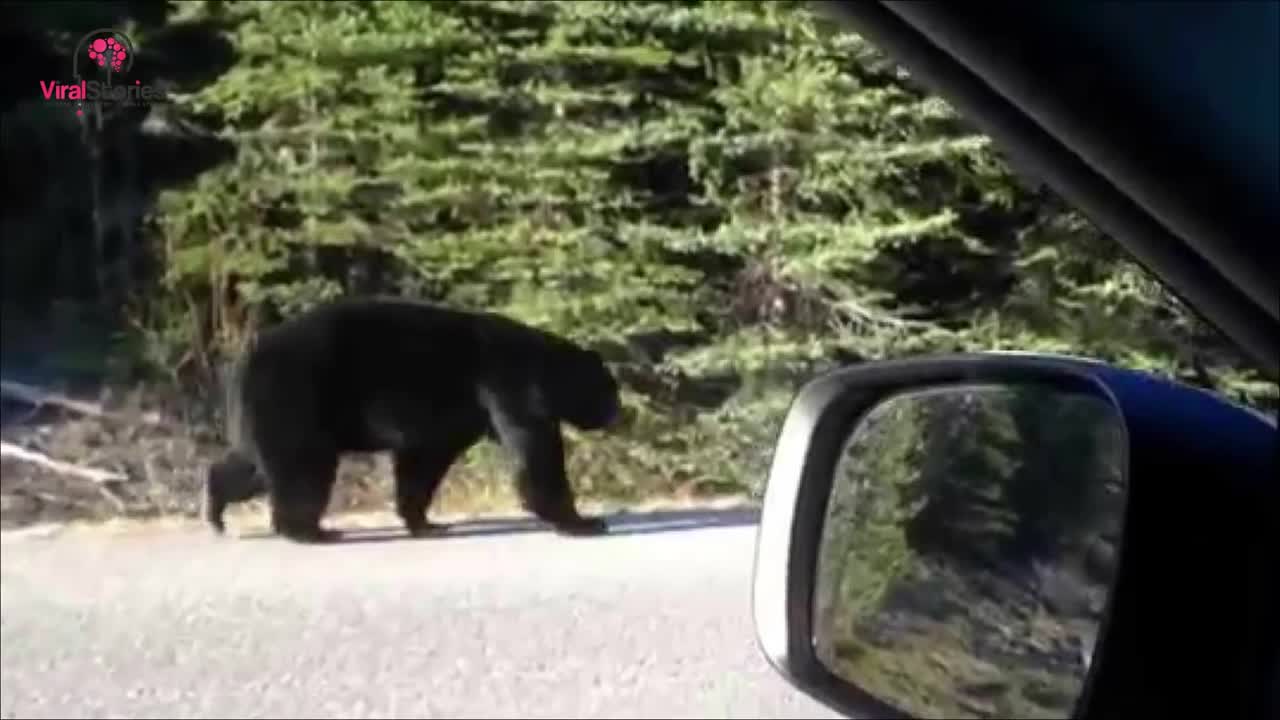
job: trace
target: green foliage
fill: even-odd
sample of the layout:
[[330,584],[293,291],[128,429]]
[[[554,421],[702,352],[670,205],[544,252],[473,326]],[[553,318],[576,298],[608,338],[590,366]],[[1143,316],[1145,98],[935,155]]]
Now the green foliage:
[[[1087,555],[1115,542],[1123,513],[1121,479],[1123,427],[1110,405],[1094,397],[1027,385],[951,388],[909,393],[883,401],[858,420],[837,466],[822,534],[815,591],[817,651],[823,662],[910,711],[960,717],[986,707],[984,715],[1059,716],[1079,692],[1085,675],[1060,664],[1059,639],[1095,632],[1107,583],[1088,569]],[[1040,584],[1026,582],[1046,566],[1077,573],[1081,586],[1090,585],[1097,614],[1084,617],[1055,608]],[[984,639],[1001,636],[1001,653],[992,653]]]
[[819,583],[816,589],[823,605],[829,607],[839,626],[831,629],[841,637],[850,637],[857,622],[879,611],[884,593],[911,569],[915,553],[910,549],[903,527],[920,512],[920,498],[911,492],[919,483],[923,419],[920,405],[907,399],[886,402],[867,413],[854,429],[838,465],[830,503],[824,523],[823,543],[819,559]]
[[[197,328],[207,353],[233,352],[257,319],[293,314],[334,295],[377,292],[498,310],[612,351],[632,387],[636,423],[627,442],[590,449],[628,486],[750,486],[760,478],[786,401],[799,380],[840,360],[958,349],[1018,348],[1088,354],[1210,384],[1254,403],[1276,403],[1277,390],[1246,370],[1227,349],[1078,215],[1013,173],[985,138],[967,129],[947,104],[923,92],[865,41],[790,3],[718,2],[408,2],[185,2],[185,18],[219,15],[232,29],[238,63],[215,83],[182,99],[184,108],[216,118],[238,155],[184,190],[164,193],[154,215],[166,301],[185,310],[153,321],[189,332],[155,336],[188,345]],[[729,401],[704,389],[728,378],[740,389]]]

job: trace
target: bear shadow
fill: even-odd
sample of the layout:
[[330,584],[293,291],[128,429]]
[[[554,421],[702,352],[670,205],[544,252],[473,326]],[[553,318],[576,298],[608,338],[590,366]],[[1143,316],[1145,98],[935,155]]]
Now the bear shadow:
[[[707,529],[752,526],[759,523],[760,510],[751,508],[711,510],[702,509],[653,511],[641,513],[620,512],[602,516],[610,526],[608,532],[595,537],[604,538],[615,536],[641,535]],[[458,538],[555,532],[551,525],[532,516],[514,516],[449,522],[439,533],[418,537],[411,536],[402,526],[390,526],[346,529],[335,523],[328,526],[343,533],[341,537],[327,544],[352,544],[423,540],[438,541]],[[280,539],[278,535],[265,531],[251,531],[238,536],[242,540]]]

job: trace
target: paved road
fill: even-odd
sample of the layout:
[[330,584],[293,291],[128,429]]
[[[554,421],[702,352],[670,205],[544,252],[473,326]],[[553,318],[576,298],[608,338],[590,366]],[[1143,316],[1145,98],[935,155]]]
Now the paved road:
[[521,521],[455,526],[454,537],[409,541],[396,529],[363,531],[339,546],[296,546],[274,538],[216,539],[198,530],[153,530],[128,534],[76,533],[42,539],[3,540],[0,557],[0,713],[5,717],[501,717],[830,718],[838,716],[790,688],[765,662],[755,644],[750,615],[749,584],[755,531],[753,515],[735,512],[638,515],[611,538],[563,539]]

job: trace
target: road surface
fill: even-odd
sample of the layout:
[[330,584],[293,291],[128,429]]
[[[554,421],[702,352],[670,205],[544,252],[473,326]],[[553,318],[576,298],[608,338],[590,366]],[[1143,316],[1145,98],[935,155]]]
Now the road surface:
[[745,511],[666,512],[620,520],[614,536],[588,539],[562,538],[524,520],[458,525],[448,537],[409,541],[397,528],[351,532],[349,543],[300,547],[273,537],[215,538],[199,529],[69,533],[46,538],[6,538],[0,546],[0,715],[13,717],[240,717],[829,718],[840,717],[791,688],[765,661],[756,646],[750,615],[750,580],[756,517]]

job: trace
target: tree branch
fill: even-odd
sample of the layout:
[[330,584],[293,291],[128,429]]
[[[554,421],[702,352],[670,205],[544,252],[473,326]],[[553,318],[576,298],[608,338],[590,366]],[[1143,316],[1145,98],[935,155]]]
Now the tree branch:
[[9,458],[38,465],[54,472],[74,476],[97,483],[125,482],[129,479],[126,475],[117,472],[86,467],[53,459],[45,455],[5,442],[0,442],[0,457]]
[[152,412],[144,414],[136,419],[123,417],[119,414],[106,411],[99,405],[66,397],[59,394],[47,392],[35,387],[12,381],[0,381],[0,396],[11,398],[36,406],[53,405],[89,416],[119,420],[123,422],[138,422],[149,425],[158,425],[161,421],[158,413]]

